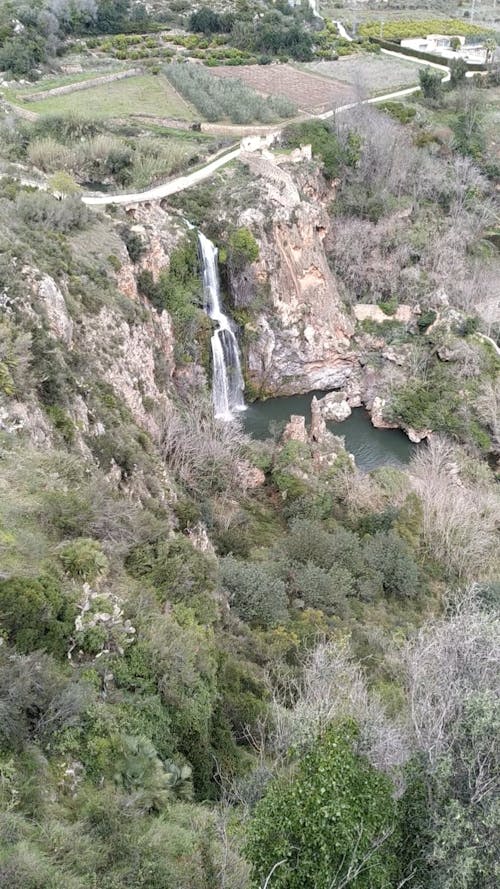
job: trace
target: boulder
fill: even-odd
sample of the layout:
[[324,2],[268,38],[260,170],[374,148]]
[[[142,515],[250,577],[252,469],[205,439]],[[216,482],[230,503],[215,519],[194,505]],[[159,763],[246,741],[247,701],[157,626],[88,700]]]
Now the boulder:
[[351,406],[344,391],[329,393],[318,401],[320,410],[324,419],[337,422],[341,422],[348,418],[352,413]]

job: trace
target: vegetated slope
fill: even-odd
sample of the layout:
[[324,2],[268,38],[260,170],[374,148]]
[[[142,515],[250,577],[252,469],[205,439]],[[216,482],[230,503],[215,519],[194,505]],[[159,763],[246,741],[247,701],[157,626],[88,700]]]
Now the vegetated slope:
[[[361,476],[339,443],[311,438],[250,443],[237,426],[213,423],[208,392],[210,326],[203,311],[195,237],[177,215],[157,206],[91,214],[74,194],[59,200],[4,179],[0,185],[0,429],[0,707],[0,882],[10,887],[149,887],[256,887],[273,870],[274,885],[296,889],[305,885],[364,887],[367,863],[372,887],[398,887],[404,879],[425,887],[495,885],[496,786],[498,603],[498,497],[496,478],[467,435],[436,436],[407,472],[386,468]],[[446,327],[437,343],[427,331],[429,318],[398,341],[385,327],[356,328],[352,347],[374,373],[397,364],[402,346],[410,346],[409,368],[434,398],[436,367],[454,368],[468,411],[470,381],[489,386],[480,426],[492,448],[499,368],[464,326],[468,313],[458,311],[469,272],[426,267],[423,211],[444,237],[454,219],[468,235],[453,257],[463,257],[486,185],[471,163],[458,179],[454,160],[434,167],[430,155],[413,153],[400,125],[370,117],[349,123],[344,134],[314,126],[307,132],[317,161],[310,161],[235,171],[179,199],[185,213],[219,243],[225,295],[250,343],[277,300],[286,327],[286,292],[276,292],[286,270],[273,259],[303,223],[330,251],[343,226],[370,223],[372,274],[353,284],[335,253],[324,305],[344,287],[346,300],[376,299],[376,251],[392,252],[407,232],[423,257],[412,265],[429,273],[425,312],[440,310]],[[434,173],[425,208],[417,191],[413,215],[403,216],[422,156]],[[455,319],[433,302],[437,278],[446,286]],[[309,244],[295,266],[310,283]],[[306,133],[292,130],[287,136],[290,149]],[[442,431],[455,431],[447,414]],[[341,177],[336,197],[330,182]]]

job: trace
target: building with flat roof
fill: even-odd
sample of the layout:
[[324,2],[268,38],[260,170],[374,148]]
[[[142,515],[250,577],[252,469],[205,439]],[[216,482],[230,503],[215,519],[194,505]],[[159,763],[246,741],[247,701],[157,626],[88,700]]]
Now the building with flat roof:
[[482,43],[472,44],[468,44],[465,37],[458,35],[449,35],[431,34],[426,37],[419,38],[403,39],[401,42],[401,48],[408,48],[441,56],[447,59],[456,59],[461,58],[467,62],[484,64],[487,60],[487,50]]

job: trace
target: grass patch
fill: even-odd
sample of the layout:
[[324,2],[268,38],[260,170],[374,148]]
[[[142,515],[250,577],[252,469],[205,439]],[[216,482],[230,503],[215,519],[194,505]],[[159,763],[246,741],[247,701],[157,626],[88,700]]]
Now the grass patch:
[[74,111],[76,101],[80,115],[92,117],[126,117],[139,114],[151,115],[158,118],[163,116],[189,120],[194,119],[194,113],[188,105],[175,91],[165,78],[148,75],[141,75],[79,92],[77,97],[73,94],[67,94],[25,104],[29,109],[43,114],[54,113],[61,114]]

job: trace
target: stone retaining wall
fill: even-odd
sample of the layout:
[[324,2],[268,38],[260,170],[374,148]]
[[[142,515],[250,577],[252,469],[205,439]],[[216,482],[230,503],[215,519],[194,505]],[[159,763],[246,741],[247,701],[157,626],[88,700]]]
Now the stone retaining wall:
[[92,88],[120,80],[139,75],[143,72],[141,68],[135,68],[97,77],[87,80],[77,82],[46,90],[25,95],[21,97],[23,102],[39,101],[47,98],[71,93]]

